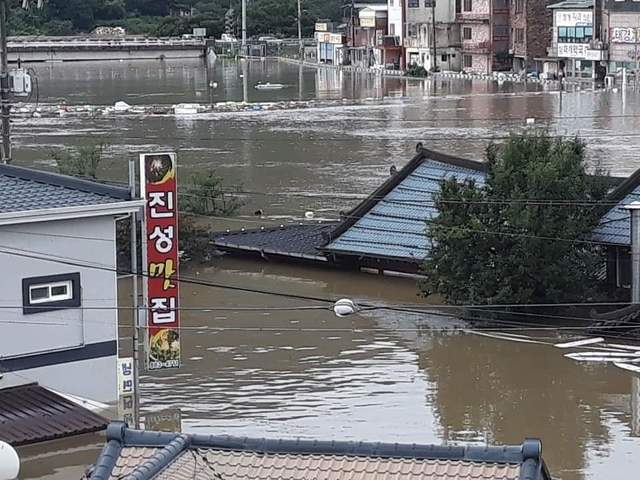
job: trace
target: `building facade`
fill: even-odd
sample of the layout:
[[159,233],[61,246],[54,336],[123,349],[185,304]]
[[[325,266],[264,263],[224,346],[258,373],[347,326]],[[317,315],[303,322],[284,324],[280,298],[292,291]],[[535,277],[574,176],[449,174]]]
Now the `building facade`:
[[512,0],[510,4],[510,47],[509,52],[513,58],[513,72],[542,71],[542,63],[539,59],[546,56],[548,48],[552,41],[552,11],[546,7],[555,0]]
[[1,368],[0,388],[35,382],[53,390],[102,402],[111,402],[117,399],[116,366],[118,350],[118,329],[116,255],[116,219],[140,208],[142,201],[131,200],[128,190],[8,165],[0,165],[0,269],[3,273],[3,322],[0,343]]
[[[419,65],[429,70],[452,70],[459,71],[461,66],[460,45],[460,29],[456,21],[456,0],[443,0],[435,2],[431,0],[405,0],[405,11],[407,30],[404,43],[405,51],[405,60],[407,65]],[[435,58],[434,55],[434,27],[433,20],[435,12]]]
[[509,58],[510,35],[510,23],[509,19],[510,9],[509,0],[458,0],[456,6],[457,14],[456,18],[461,30],[462,70],[471,73],[489,74],[495,71],[511,69]]
[[606,0],[604,4],[602,28],[603,38],[609,45],[608,69],[609,73],[615,73],[624,68],[628,70],[636,70],[640,61],[640,2],[633,0]]

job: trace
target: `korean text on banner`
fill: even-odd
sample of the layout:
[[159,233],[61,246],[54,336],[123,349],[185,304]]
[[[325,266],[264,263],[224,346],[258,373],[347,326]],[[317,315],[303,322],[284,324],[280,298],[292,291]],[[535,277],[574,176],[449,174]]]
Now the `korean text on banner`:
[[141,191],[145,200],[146,270],[145,288],[148,313],[147,369],[179,368],[181,358],[179,302],[178,269],[179,252],[178,245],[177,170],[176,155],[173,153],[141,154]]

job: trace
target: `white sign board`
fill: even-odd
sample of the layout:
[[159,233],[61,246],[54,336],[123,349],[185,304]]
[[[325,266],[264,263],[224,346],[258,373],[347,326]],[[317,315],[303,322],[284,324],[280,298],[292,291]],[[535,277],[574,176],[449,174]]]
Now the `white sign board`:
[[117,363],[117,369],[118,392],[119,396],[131,394],[134,392],[133,369],[133,358],[118,358]]
[[568,43],[558,43],[558,52],[557,56],[561,58],[586,58],[588,48],[588,44]]
[[592,11],[556,11],[555,14],[556,26],[559,27],[592,26]]
[[361,27],[370,28],[375,28],[376,24],[376,20],[375,17],[360,17],[360,25]]
[[611,29],[611,43],[628,43],[635,44],[637,36],[636,33],[636,29],[629,27],[616,27]]
[[318,43],[342,44],[343,42],[342,35],[333,33],[323,32],[315,32],[315,37]]
[[207,33],[207,29],[205,28],[193,28],[193,36],[196,37],[202,37],[202,38],[206,37]]
[[316,23],[315,26],[315,30],[319,32],[322,31],[322,32],[326,32],[328,30],[327,26],[328,27],[327,23]]

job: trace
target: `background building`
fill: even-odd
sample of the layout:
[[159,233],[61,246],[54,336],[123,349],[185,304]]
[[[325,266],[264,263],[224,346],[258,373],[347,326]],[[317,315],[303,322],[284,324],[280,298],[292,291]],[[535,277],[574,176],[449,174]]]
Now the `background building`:
[[[404,0],[407,31],[404,43],[405,49],[406,64],[420,65],[431,71],[435,65],[437,70],[460,70],[461,66],[460,43],[460,29],[456,21],[456,0],[441,0],[435,2],[435,9],[431,0]],[[433,55],[433,17],[434,9],[436,22],[435,28],[436,48],[436,60],[434,66]]]
[[634,70],[638,68],[638,62],[640,58],[640,2],[636,0],[605,0],[603,15],[603,38],[608,42],[609,52],[608,73],[616,73],[618,69],[625,68]]
[[548,47],[552,41],[552,11],[546,7],[555,0],[512,0],[510,6],[510,21],[511,25],[510,38],[510,53],[513,59],[513,72],[530,71],[542,72],[542,62],[534,59],[546,56]]

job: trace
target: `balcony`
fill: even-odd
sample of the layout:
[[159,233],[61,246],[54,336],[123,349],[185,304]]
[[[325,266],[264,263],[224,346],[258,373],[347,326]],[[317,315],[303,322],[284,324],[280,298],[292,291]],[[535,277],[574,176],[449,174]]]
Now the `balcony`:
[[490,23],[491,14],[488,12],[475,12],[460,12],[456,14],[456,23]]
[[466,53],[487,54],[491,52],[491,44],[489,41],[477,42],[468,41],[464,41],[462,45],[462,52]]
[[403,42],[405,48],[428,48],[429,46],[426,38],[414,37],[405,37]]

